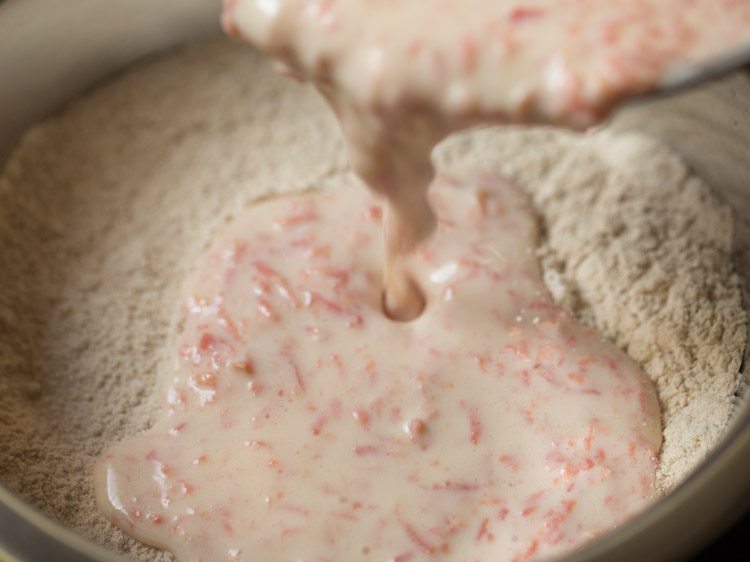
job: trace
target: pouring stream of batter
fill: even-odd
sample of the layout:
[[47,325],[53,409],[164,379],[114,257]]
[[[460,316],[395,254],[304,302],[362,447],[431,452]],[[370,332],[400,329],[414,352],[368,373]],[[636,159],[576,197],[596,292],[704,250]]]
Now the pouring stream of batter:
[[338,115],[352,167],[369,188],[387,198],[384,223],[386,255],[384,273],[386,310],[394,319],[411,320],[421,311],[423,302],[405,267],[404,257],[430,235],[435,219],[425,196],[434,174],[430,159],[431,150],[447,133],[474,125],[492,123],[546,123],[582,129],[599,121],[623,98],[652,90],[667,73],[698,65],[729,48],[750,40],[750,3],[733,0],[634,0],[622,3],[597,0],[384,0],[226,0],[223,21],[228,32],[248,41],[275,57],[291,74],[315,84]]

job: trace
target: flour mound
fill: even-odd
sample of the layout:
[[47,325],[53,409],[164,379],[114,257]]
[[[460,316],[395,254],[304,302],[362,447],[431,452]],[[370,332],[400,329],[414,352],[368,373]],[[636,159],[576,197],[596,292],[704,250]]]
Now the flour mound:
[[[162,399],[157,372],[174,367],[170,344],[182,281],[220,228],[241,208],[276,193],[328,187],[351,181],[340,134],[332,115],[311,89],[275,76],[266,60],[243,46],[211,39],[137,66],[28,132],[0,173],[0,398],[0,479],[48,514],[92,540],[140,560],[170,560],[169,555],[142,545],[109,524],[94,507],[91,466],[104,448],[151,425]],[[731,414],[745,338],[745,316],[730,256],[733,216],[670,150],[638,135],[615,136],[603,131],[581,135],[547,129],[484,129],[452,137],[435,151],[439,169],[501,171],[528,191],[537,209],[544,235],[538,250],[547,283],[560,303],[622,347],[643,366],[658,388],[665,424],[659,484],[666,491],[700,462],[719,438]]]

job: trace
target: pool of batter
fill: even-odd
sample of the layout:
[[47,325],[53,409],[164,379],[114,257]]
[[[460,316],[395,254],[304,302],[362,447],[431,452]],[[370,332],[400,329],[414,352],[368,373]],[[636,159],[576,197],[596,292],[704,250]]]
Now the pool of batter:
[[107,451],[95,471],[99,503],[115,523],[146,542],[170,549],[182,560],[342,561],[347,560],[527,560],[558,553],[618,524],[652,499],[662,429],[654,386],[632,360],[590,328],[584,328],[554,303],[542,280],[535,256],[536,223],[525,196],[505,180],[488,175],[440,178],[430,194],[439,219],[438,233],[409,262],[412,275],[426,295],[427,306],[420,318],[410,323],[394,322],[383,313],[380,276],[382,207],[362,190],[353,188],[262,203],[235,220],[202,261],[183,295],[183,332],[174,351],[177,369],[166,375],[162,412],[154,428]]

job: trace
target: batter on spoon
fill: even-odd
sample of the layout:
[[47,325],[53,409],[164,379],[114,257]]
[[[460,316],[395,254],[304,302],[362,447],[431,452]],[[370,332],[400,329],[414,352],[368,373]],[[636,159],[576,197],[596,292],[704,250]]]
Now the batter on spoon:
[[381,207],[362,190],[350,189],[261,203],[234,222],[215,244],[186,286],[174,371],[166,374],[162,416],[146,434],[129,439],[108,451],[95,469],[99,504],[116,524],[146,542],[171,550],[182,560],[334,561],[529,560],[562,552],[621,522],[651,500],[660,433],[659,412],[652,385],[628,357],[555,306],[541,279],[534,254],[536,226],[524,196],[502,180],[488,177],[438,179],[431,196],[440,221],[436,235],[409,259],[408,267],[428,300],[424,313],[412,323],[393,322],[381,312]]

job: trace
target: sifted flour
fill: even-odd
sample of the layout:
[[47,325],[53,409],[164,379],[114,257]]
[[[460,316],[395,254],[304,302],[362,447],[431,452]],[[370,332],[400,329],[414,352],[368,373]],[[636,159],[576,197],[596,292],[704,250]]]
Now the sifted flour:
[[[0,479],[47,513],[91,539],[141,560],[168,560],[169,556],[139,544],[106,522],[95,508],[91,483],[92,465],[104,447],[149,426],[161,399],[156,372],[173,368],[169,345],[181,282],[220,227],[239,209],[274,194],[353,183],[334,118],[312,90],[275,76],[261,56],[222,40],[211,40],[135,68],[30,131],[0,173],[0,396]],[[538,251],[553,295],[583,320],[596,326],[640,363],[658,387],[665,425],[659,484],[666,491],[688,473],[715,444],[731,414],[745,338],[745,316],[731,262],[732,215],[671,151],[643,137],[594,132],[584,136],[555,130],[507,128],[478,130],[449,139],[436,150],[437,168],[498,170],[514,178],[533,197],[545,235]]]

